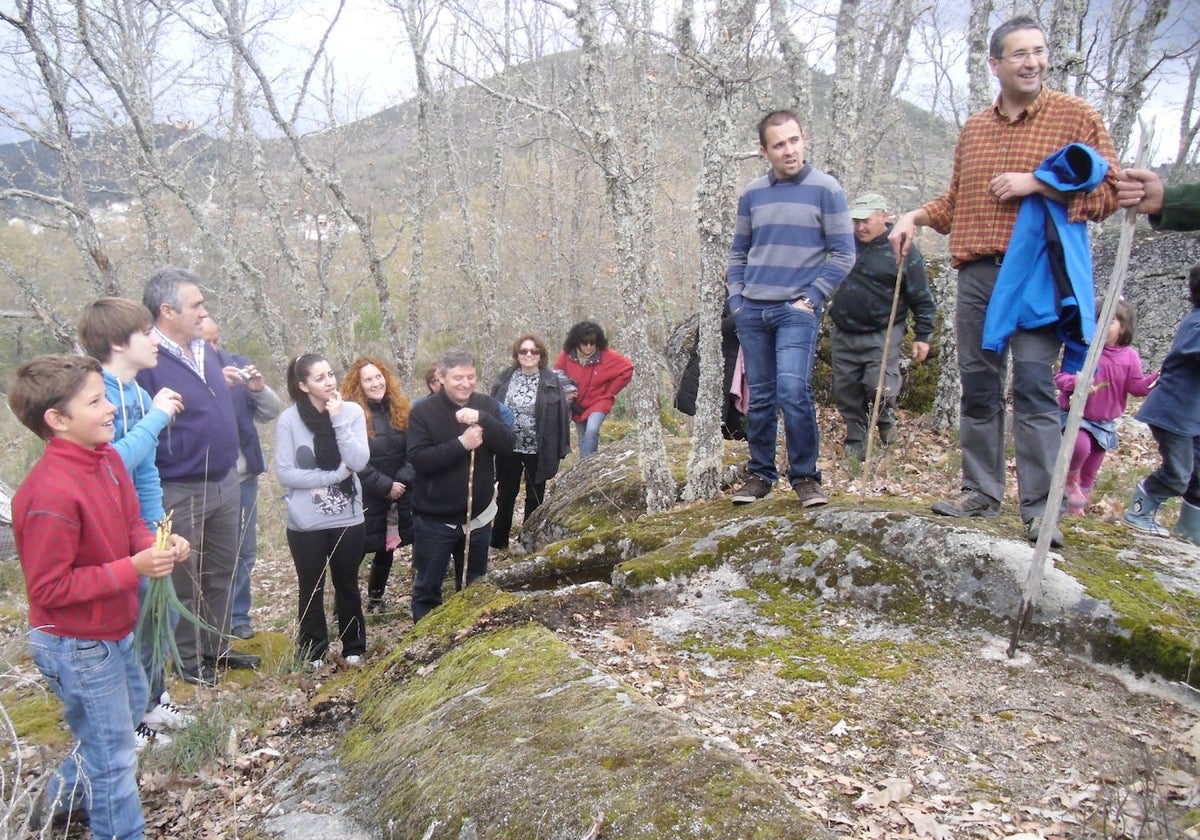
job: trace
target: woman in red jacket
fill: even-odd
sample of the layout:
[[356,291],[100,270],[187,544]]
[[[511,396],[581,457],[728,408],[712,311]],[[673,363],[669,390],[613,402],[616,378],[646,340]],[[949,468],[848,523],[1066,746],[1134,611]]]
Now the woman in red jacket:
[[603,329],[595,322],[583,321],[574,325],[569,331],[554,367],[564,373],[575,385],[575,394],[567,393],[571,404],[571,415],[576,427],[581,458],[586,458],[595,453],[598,447],[600,427],[611,410],[617,394],[631,381],[634,364],[626,357],[609,348]]

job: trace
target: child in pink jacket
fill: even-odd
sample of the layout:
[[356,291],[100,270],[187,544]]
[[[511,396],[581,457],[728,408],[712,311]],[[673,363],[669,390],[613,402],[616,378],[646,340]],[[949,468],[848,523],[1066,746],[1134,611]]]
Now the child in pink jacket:
[[[1148,375],[1144,374],[1138,352],[1132,345],[1136,318],[1135,312],[1128,302],[1121,300],[1118,304],[1116,314],[1108,329],[1101,357],[1085,407],[1082,423],[1075,442],[1066,483],[1067,513],[1083,515],[1089,502],[1096,477],[1107,451],[1117,446],[1115,420],[1125,413],[1128,396],[1145,397],[1157,380],[1158,372]],[[1060,407],[1066,412],[1075,386],[1076,374],[1059,372],[1055,377]]]

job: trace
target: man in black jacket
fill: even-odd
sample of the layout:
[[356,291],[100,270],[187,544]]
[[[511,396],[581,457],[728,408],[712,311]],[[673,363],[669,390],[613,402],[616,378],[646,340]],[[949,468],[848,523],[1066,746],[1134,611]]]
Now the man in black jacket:
[[876,392],[884,347],[889,347],[885,383],[877,424],[882,442],[887,445],[894,439],[896,418],[895,406],[901,383],[899,357],[905,334],[907,313],[912,312],[914,322],[913,361],[920,363],[928,357],[936,310],[928,284],[922,254],[912,246],[906,259],[895,323],[889,335],[887,328],[898,270],[897,263],[888,236],[890,229],[884,197],[870,192],[857,198],[850,210],[856,241],[857,257],[854,267],[837,291],[830,308],[833,391],[835,403],[846,424],[845,454],[863,460],[871,407]]
[[456,589],[460,584],[466,547],[466,584],[486,575],[492,523],[496,513],[494,455],[513,452],[514,435],[502,419],[498,402],[488,395],[476,393],[476,367],[471,353],[459,347],[444,351],[438,363],[442,390],[413,405],[409,418],[408,460],[417,473],[412,490],[414,514],[414,579],[411,610],[415,622],[442,602],[442,582],[452,556],[455,562]]

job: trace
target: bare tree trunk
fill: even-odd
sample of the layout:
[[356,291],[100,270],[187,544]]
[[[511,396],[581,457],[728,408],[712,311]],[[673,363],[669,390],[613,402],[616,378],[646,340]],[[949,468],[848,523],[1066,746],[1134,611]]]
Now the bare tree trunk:
[[[794,104],[794,109],[804,126],[811,126],[813,121],[812,78],[812,70],[806,58],[804,48],[794,34],[788,15],[789,8],[784,0],[769,0],[769,7],[771,26],[784,61],[786,82],[790,89],[790,99]],[[725,40],[736,40],[737,36],[733,33],[727,33]],[[723,4],[715,13],[719,18],[724,12]]]
[[840,0],[836,27],[836,54],[830,106],[831,114],[832,136],[823,139],[825,168],[846,187],[857,186],[858,169],[856,165],[856,152],[859,148],[859,95],[860,89],[859,18],[859,0]]
[[859,74],[861,81],[859,97],[860,106],[854,122],[861,127],[858,136],[858,147],[854,150],[858,159],[858,171],[853,182],[841,184],[852,194],[875,187],[875,175],[879,153],[898,113],[898,102],[894,92],[899,72],[909,51],[909,43],[917,12],[913,0],[893,0],[880,21],[873,25],[873,35],[869,40],[868,54]]
[[[735,218],[737,158],[732,152],[741,128],[737,123],[744,88],[735,81],[748,75],[741,60],[751,36],[757,0],[724,0],[713,10],[723,37],[717,39],[692,76],[704,97],[702,139],[698,146],[703,158],[695,198],[700,249],[699,338],[700,377],[684,498],[689,501],[715,498],[720,494],[724,447],[721,430],[724,372],[721,338],[721,313],[725,296],[724,282]],[[776,10],[779,0],[772,0],[772,15],[778,39],[783,38]]]
[[1054,90],[1066,92],[1073,92],[1067,80],[1081,73],[1083,60],[1078,51],[1084,18],[1087,10],[1087,0],[1055,0],[1050,17],[1048,34],[1048,47],[1050,51],[1050,64],[1046,77],[1047,85]]
[[[636,368],[630,391],[639,433],[639,460],[645,487],[648,513],[667,510],[675,502],[675,485],[668,466],[658,406],[658,386],[661,363],[660,354],[651,350],[647,320],[648,306],[646,281],[639,271],[652,258],[642,252],[653,244],[644,236],[651,224],[650,209],[641,202],[633,184],[634,179],[649,173],[628,171],[623,156],[624,135],[614,116],[617,109],[612,100],[597,12],[592,0],[582,0],[573,13],[581,43],[583,78],[595,157],[604,177],[610,212],[614,223],[618,256],[617,275],[629,327],[628,346]],[[631,92],[632,102],[637,105],[639,93]],[[645,43],[634,49],[647,49]]]
[[1180,136],[1174,159],[1167,179],[1173,181],[1182,177],[1190,164],[1189,153],[1200,130],[1200,118],[1192,119],[1196,112],[1198,86],[1200,88],[1200,58],[1193,58],[1188,61],[1189,70],[1187,87],[1179,117],[1179,130]]
[[56,203],[58,209],[68,214],[69,221],[66,227],[79,252],[91,256],[84,264],[90,284],[98,295],[114,295],[120,293],[111,262],[102,247],[101,240],[89,208],[88,199],[69,111],[67,92],[68,80],[63,76],[61,64],[51,50],[56,39],[50,43],[45,40],[34,17],[38,8],[31,2],[24,5],[23,13],[19,17],[8,13],[0,13],[0,19],[18,32],[30,51],[37,66],[52,113],[53,135],[35,134],[35,139],[61,156],[59,174],[62,196]]
[[[1125,72],[1120,76],[1110,77],[1110,83],[1120,92],[1115,116],[1110,123],[1109,132],[1119,157],[1129,150],[1131,133],[1138,114],[1146,100],[1146,85],[1149,51],[1158,27],[1167,16],[1171,0],[1147,0],[1142,17],[1126,42],[1125,48],[1120,51],[1126,62]],[[1124,86],[1116,83],[1117,78],[1125,78]]]
[[955,321],[957,272],[949,267],[948,261],[927,264],[931,291],[940,317],[934,341],[939,350],[939,374],[932,413],[934,427],[943,430],[956,428],[958,424],[961,395],[961,385],[958,368]]
[[994,7],[993,0],[972,0],[967,36],[968,44],[967,66],[969,77],[969,111],[975,113],[991,105],[994,100],[991,84],[991,76],[987,60],[989,52],[988,46],[989,40],[990,17]]
[[430,121],[434,98],[427,57],[431,35],[436,23],[440,3],[421,0],[391,3],[401,16],[413,56],[416,81],[418,166],[415,205],[413,209],[408,278],[407,313],[403,342],[394,341],[400,376],[412,379],[421,330],[420,307],[425,280],[425,256],[426,230],[433,209],[434,189],[433,143]]

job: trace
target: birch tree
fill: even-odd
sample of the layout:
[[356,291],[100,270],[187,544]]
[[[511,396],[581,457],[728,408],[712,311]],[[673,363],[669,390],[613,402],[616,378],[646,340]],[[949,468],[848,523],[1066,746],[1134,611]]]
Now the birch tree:
[[[713,498],[720,494],[724,447],[720,428],[724,377],[720,321],[725,292],[724,280],[734,225],[738,168],[736,150],[737,138],[746,134],[746,126],[739,125],[744,85],[751,75],[744,61],[751,40],[757,0],[721,0],[714,11],[715,32],[706,53],[696,53],[693,45],[684,45],[684,53],[692,62],[691,76],[702,97],[704,118],[701,131],[702,166],[697,182],[695,202],[700,249],[699,339],[700,379],[684,497],[687,501]],[[790,38],[790,30],[780,24],[773,1],[772,14],[777,37]],[[803,62],[803,57],[793,54],[788,66]]]
[[420,308],[426,281],[425,251],[427,227],[430,221],[435,193],[433,133],[431,129],[431,115],[435,99],[429,68],[428,54],[432,37],[437,27],[441,4],[436,0],[396,0],[389,4],[401,17],[413,59],[416,82],[416,112],[417,182],[411,215],[409,244],[410,254],[407,281],[407,313],[403,341],[396,355],[401,376],[412,376],[421,330]]
[[1047,44],[1050,54],[1046,82],[1051,89],[1079,95],[1078,87],[1069,83],[1070,79],[1078,79],[1083,76],[1082,35],[1087,6],[1086,0],[1054,0],[1047,33]]
[[[666,510],[675,502],[675,485],[668,467],[659,412],[658,384],[662,370],[661,355],[651,348],[646,314],[653,309],[649,301],[646,271],[653,264],[651,208],[636,180],[649,176],[649,171],[629,167],[627,139],[615,116],[619,109],[613,99],[597,7],[593,0],[581,0],[569,14],[576,25],[581,42],[582,72],[591,147],[605,183],[609,211],[615,227],[618,261],[616,272],[625,309],[628,347],[636,368],[630,389],[639,435],[639,461],[646,492],[647,511],[654,512]],[[630,46],[635,52],[650,48],[644,36],[638,36]],[[626,102],[642,102],[636,92]]]
[[967,69],[969,81],[969,113],[975,113],[991,105],[994,100],[992,88],[992,77],[988,63],[989,51],[990,21],[994,5],[993,0],[972,0],[967,32]]

